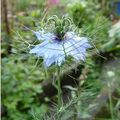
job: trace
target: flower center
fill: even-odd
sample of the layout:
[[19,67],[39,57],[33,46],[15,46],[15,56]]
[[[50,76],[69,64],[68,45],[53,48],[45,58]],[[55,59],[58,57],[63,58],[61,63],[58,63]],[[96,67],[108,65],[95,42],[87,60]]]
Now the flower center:
[[[50,22],[55,24],[53,25],[52,23],[52,26],[53,32],[56,36],[55,40],[60,41],[64,40],[65,33],[71,30],[71,28],[72,20],[68,17],[63,17],[60,19],[56,16],[55,15],[49,19],[49,22],[52,21]],[[54,25],[54,29],[53,27]]]
[[63,40],[63,37],[61,37],[57,35],[56,36],[54,39],[55,41],[59,41],[59,42]]

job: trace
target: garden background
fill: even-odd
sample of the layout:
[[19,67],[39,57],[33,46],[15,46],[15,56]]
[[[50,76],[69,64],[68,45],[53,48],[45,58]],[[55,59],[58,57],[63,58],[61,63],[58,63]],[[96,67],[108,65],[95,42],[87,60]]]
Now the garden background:
[[29,54],[29,43],[33,43],[36,39],[31,30],[39,30],[41,26],[45,23],[50,16],[55,15],[59,17],[66,15],[72,18],[74,23],[78,29],[81,36],[86,36],[90,38],[93,48],[88,51],[88,55],[85,62],[81,64],[73,64],[69,60],[69,65],[64,64],[61,69],[62,69],[62,74],[60,78],[61,82],[62,93],[63,99],[63,105],[59,112],[60,120],[120,120],[120,1],[118,0],[1,0],[1,7],[2,9],[1,14],[2,19],[1,30],[1,76],[1,94],[2,98],[1,109],[1,114],[2,120],[57,120],[56,113],[56,109],[57,91],[53,83],[56,76],[55,66],[50,67],[47,71],[44,68],[42,60],[38,59],[34,56]]

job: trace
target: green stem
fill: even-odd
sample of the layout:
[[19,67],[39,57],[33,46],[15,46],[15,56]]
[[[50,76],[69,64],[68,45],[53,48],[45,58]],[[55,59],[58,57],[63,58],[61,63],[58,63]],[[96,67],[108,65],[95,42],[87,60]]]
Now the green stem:
[[108,92],[109,96],[109,100],[110,108],[111,116],[112,120],[114,120],[113,109],[112,97],[110,87],[109,88],[109,94]]
[[58,77],[57,82],[58,94],[58,109],[60,109],[61,105],[61,87],[60,74],[60,67],[58,65],[57,73]]
[[43,68],[45,75],[46,79],[50,78],[49,77],[48,71],[47,71],[46,67],[43,66],[44,70]]
[[59,111],[61,107],[62,102],[61,101],[61,87],[60,74],[60,70],[58,66],[58,76],[57,83],[58,95],[58,110],[57,114],[58,112],[57,119],[57,120],[61,120],[60,117],[60,111]]

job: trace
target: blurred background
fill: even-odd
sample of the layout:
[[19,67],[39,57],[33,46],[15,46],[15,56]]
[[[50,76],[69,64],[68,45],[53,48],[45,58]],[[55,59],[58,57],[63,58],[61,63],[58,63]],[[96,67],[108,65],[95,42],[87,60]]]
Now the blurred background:
[[[94,49],[92,49],[83,65],[78,65],[78,69],[76,73],[74,68],[67,71],[64,64],[62,68],[64,74],[62,78],[61,77],[64,103],[65,110],[62,111],[61,120],[120,120],[120,1],[118,0],[2,0],[1,5],[2,9],[1,14],[2,19],[1,30],[1,71],[2,69],[1,84],[2,82],[1,91],[2,100],[1,107],[1,114],[2,120],[54,120],[51,116],[55,113],[50,109],[55,109],[55,105],[53,108],[53,103],[56,103],[57,96],[56,94],[56,90],[51,82],[56,74],[55,72],[55,66],[52,67],[46,72],[42,64],[42,60],[37,60],[33,55],[29,55],[29,43],[32,44],[36,39],[32,32],[25,27],[29,28],[32,30],[39,30],[51,15],[57,15],[60,17],[64,15],[72,17],[74,23],[79,30],[81,36],[86,36],[90,38],[94,46]],[[70,97],[71,101],[68,100],[66,96]],[[79,98],[73,102],[74,98]]]

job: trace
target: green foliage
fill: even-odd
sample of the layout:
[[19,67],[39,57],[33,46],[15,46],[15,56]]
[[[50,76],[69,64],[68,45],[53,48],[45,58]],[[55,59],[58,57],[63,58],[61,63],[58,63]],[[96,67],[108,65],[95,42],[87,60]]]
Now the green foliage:
[[75,2],[75,3],[68,6],[68,11],[72,17],[74,22],[76,25],[76,26],[81,27],[84,25],[84,24],[93,22],[94,19],[96,14],[94,10],[93,4],[89,4],[86,2],[81,3],[83,2]]
[[16,4],[15,2],[16,6],[16,10],[21,11],[23,11],[27,9],[29,5],[29,2],[32,0],[16,0]]
[[19,120],[23,119],[27,120],[31,119],[31,115],[28,113],[31,109],[35,108],[40,110],[42,110],[38,112],[46,112],[46,106],[45,109],[41,109],[41,107],[43,108],[43,106],[40,105],[39,99],[37,97],[36,99],[37,93],[42,93],[42,89],[40,83],[43,79],[44,77],[44,73],[40,72],[40,68],[39,70],[33,70],[35,64],[34,62],[36,61],[32,62],[30,60],[26,61],[25,56],[21,57],[21,58],[17,56],[13,55],[10,56],[12,57],[2,59],[2,85],[3,83],[2,90],[2,104],[4,104],[7,108],[8,114],[6,120]]
[[95,18],[91,24],[84,24],[82,28],[81,29],[81,35],[83,35],[88,36],[92,43],[93,44],[98,48],[100,49],[101,46],[109,41],[109,34],[108,32],[110,28],[111,22],[106,17],[101,15],[102,14],[97,14]]
[[35,105],[35,107],[31,109],[30,113],[32,116],[33,120],[42,120],[44,115],[45,115],[47,108],[48,107],[44,104],[42,104],[41,107],[37,108]]
[[77,27],[81,28],[80,29],[79,31],[80,31],[81,36],[86,36],[91,39],[92,44],[94,44],[97,48],[101,48],[99,47],[103,45],[102,44],[106,43],[109,39],[108,34],[109,28],[110,30],[111,23],[109,19],[105,16],[103,15],[102,10],[98,10],[97,5],[93,4],[95,3],[89,2],[75,2],[74,4],[70,4],[68,7],[68,11],[70,15],[71,17],[72,15],[73,20]]

